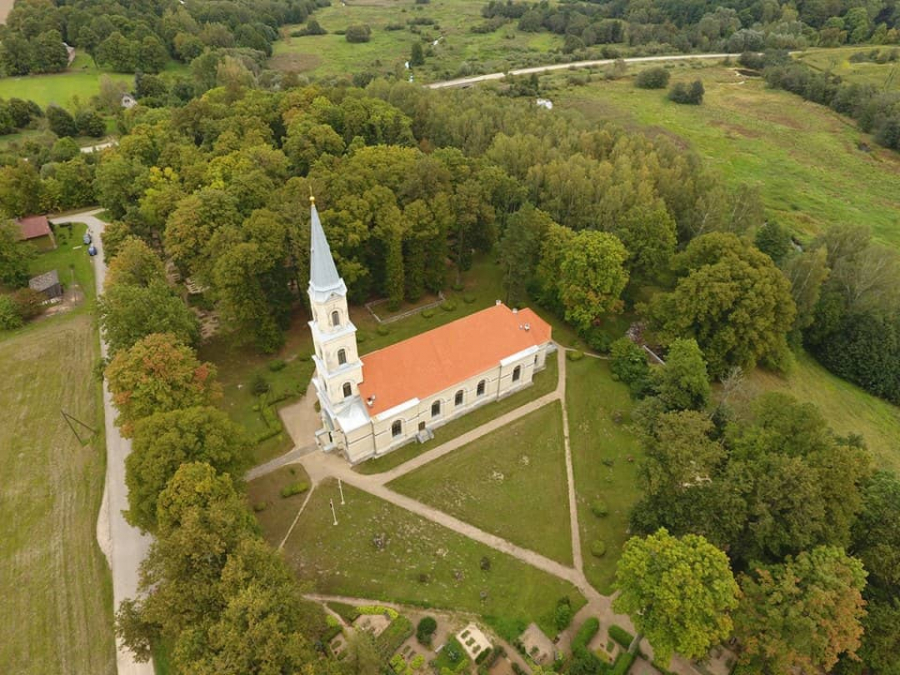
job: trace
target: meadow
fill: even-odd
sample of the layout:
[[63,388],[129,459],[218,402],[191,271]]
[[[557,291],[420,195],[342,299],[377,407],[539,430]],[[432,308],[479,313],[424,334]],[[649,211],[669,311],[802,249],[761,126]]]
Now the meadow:
[[[505,26],[492,33],[476,34],[470,28],[483,22],[481,10],[485,3],[481,0],[432,0],[427,4],[417,4],[412,0],[363,0],[346,3],[338,2],[317,10],[314,17],[329,34],[318,36],[290,37],[303,26],[286,26],[282,28],[282,39],[275,43],[270,67],[320,77],[339,76],[362,72],[397,73],[406,78],[404,63],[409,59],[413,43],[420,40],[427,49],[430,44],[433,55],[428,57],[424,66],[413,70],[415,81],[439,80],[473,72],[498,72],[517,66],[537,64],[546,60],[548,51],[562,47],[562,38],[548,33],[523,33],[515,29],[515,23]],[[372,30],[370,43],[348,44],[344,36],[336,33],[353,24],[367,24]],[[409,21],[434,21],[435,23],[410,26]]]
[[[337,483],[330,478],[317,487],[284,548],[287,558],[302,579],[312,583],[317,592],[390,601],[424,607],[446,608],[479,614],[506,639],[514,639],[531,621],[535,621],[549,634],[555,634],[553,623],[554,608],[561,597],[568,596],[576,612],[584,603],[584,599],[572,585],[504,554],[357,489],[344,485],[345,505],[341,507]],[[334,525],[328,499],[334,499],[339,526]]]
[[[0,625],[0,659],[5,672],[26,673],[116,673],[113,633],[112,593],[109,569],[96,541],[96,521],[105,477],[103,414],[99,386],[91,371],[100,351],[96,329],[91,316],[83,312],[33,323],[28,330],[0,339],[0,475],[5,476],[0,491],[4,516],[0,521],[0,590],[6,619]],[[100,431],[83,446],[61,416],[60,408]],[[83,436],[91,435],[85,428],[78,429]]]
[[767,89],[761,78],[741,74],[735,66],[694,64],[667,64],[673,81],[702,79],[707,93],[701,106],[679,105],[669,101],[664,90],[636,89],[633,79],[638,67],[629,67],[628,76],[618,80],[606,80],[594,73],[587,84],[577,85],[581,79],[573,74],[557,75],[540,80],[559,110],[577,109],[593,122],[610,121],[654,135],[662,135],[701,154],[707,165],[732,185],[743,183],[758,186],[769,215],[793,229],[801,238],[808,238],[837,222],[867,223],[879,239],[900,247],[900,155],[878,146],[851,121],[822,106],[783,91]]
[[858,53],[869,53],[875,50],[885,54],[900,49],[896,46],[873,47],[864,45],[828,49],[811,49],[796,55],[795,58],[820,71],[826,71],[838,76],[844,81],[863,84],[869,84],[881,91],[900,91],[900,60],[881,64],[873,62],[851,62],[850,57]]
[[0,78],[0,98],[16,97],[35,101],[43,108],[50,104],[55,104],[67,108],[73,105],[76,99],[82,103],[88,103],[92,97],[99,93],[100,79],[101,75],[106,75],[116,81],[132,83],[134,79],[132,75],[108,72],[98,69],[87,55],[79,54],[66,72],[51,74]]

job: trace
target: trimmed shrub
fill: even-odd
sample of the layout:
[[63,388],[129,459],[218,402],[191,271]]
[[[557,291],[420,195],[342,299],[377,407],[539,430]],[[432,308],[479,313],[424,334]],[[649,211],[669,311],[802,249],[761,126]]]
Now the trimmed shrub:
[[254,378],[251,387],[252,393],[256,395],[262,395],[269,392],[270,386],[268,382],[263,375],[257,374]]
[[566,355],[567,360],[574,362],[581,360],[584,356],[584,352],[579,350],[567,350]]
[[467,304],[471,304],[475,302],[476,299],[474,295],[470,293],[464,293],[462,297],[464,302]]
[[593,514],[597,517],[604,517],[608,515],[609,511],[608,507],[604,500],[600,499],[596,499],[591,505],[591,510]]
[[594,540],[591,545],[591,554],[595,557],[599,558],[604,556],[606,552],[606,543],[602,540]]
[[418,624],[416,630],[416,638],[419,643],[425,646],[430,646],[432,641],[432,637],[437,628],[437,623],[435,619],[429,615],[421,619]]
[[595,636],[599,632],[600,624],[599,620],[595,617],[590,617],[583,622],[571,644],[573,654],[579,649],[585,649],[590,642]]
[[635,79],[635,85],[640,88],[647,89],[663,89],[669,84],[670,74],[664,67],[655,67],[643,71],[638,74]]
[[626,652],[620,655],[617,659],[611,671],[610,670],[611,675],[624,675],[628,673],[636,658],[637,654],[631,654]]
[[627,649],[631,644],[634,638],[634,636],[623,628],[615,624],[614,624],[609,627],[608,632],[610,638],[620,645]]
[[566,629],[571,622],[574,614],[568,597],[562,597],[558,602],[555,610],[554,619],[554,624],[558,631],[562,631]]
[[429,319],[433,317],[434,315],[434,311],[430,309],[426,309],[421,312],[421,316],[425,319]]
[[448,312],[455,310],[457,306],[456,303],[450,300],[445,300],[440,306],[441,309]]
[[376,332],[381,336],[386,336],[390,333],[390,329],[385,324],[379,324],[376,329]]
[[299,481],[283,487],[280,493],[282,498],[287,498],[304,492],[309,489],[309,484]]
[[267,363],[268,369],[272,372],[277,372],[283,370],[286,366],[285,360],[280,359],[275,359]]
[[362,43],[369,42],[371,38],[371,28],[365,24],[354,25],[348,26],[344,33],[345,39],[348,43]]

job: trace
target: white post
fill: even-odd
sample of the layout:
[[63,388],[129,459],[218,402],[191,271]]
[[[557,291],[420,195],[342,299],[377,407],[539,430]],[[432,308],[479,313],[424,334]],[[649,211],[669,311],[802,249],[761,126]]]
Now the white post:
[[337,526],[338,522],[336,516],[335,510],[333,502],[333,499],[330,499],[330,504],[333,516],[333,525]]
[[342,487],[342,483],[341,479],[338,479],[340,495],[341,497],[341,505],[345,505],[344,495],[343,494]]

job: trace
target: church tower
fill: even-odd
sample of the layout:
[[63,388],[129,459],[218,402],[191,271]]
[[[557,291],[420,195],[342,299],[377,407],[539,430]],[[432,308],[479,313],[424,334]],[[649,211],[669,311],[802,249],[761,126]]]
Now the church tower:
[[315,205],[315,198],[311,196],[311,241],[309,295],[312,319],[309,323],[312,334],[315,351],[313,358],[316,368],[314,381],[327,430],[334,429],[334,419],[346,405],[358,400],[359,393],[358,385],[363,381],[362,364],[359,358],[356,339],[356,328],[350,320],[348,310],[346,285],[338,273]]

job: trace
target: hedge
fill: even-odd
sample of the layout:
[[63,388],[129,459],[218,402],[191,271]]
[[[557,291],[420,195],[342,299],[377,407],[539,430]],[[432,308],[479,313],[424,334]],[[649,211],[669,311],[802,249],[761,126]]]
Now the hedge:
[[608,628],[609,637],[619,644],[627,649],[631,644],[634,638],[633,635],[623,628],[614,624]]
[[376,641],[377,648],[383,659],[387,660],[398,650],[405,640],[413,634],[413,626],[411,621],[407,618],[403,616],[398,616],[378,637]]
[[620,655],[617,659],[611,671],[610,670],[611,675],[624,675],[628,673],[636,658],[636,655],[627,652]]
[[296,482],[283,487],[280,493],[282,498],[287,498],[305,492],[309,489],[308,483],[302,482]]
[[594,617],[589,617],[582,624],[572,642],[571,646],[573,653],[580,648],[585,648],[595,636],[598,632],[600,627],[600,623],[598,619]]
[[361,615],[386,615],[393,621],[399,617],[399,613],[394,609],[389,607],[378,605],[362,605],[356,607],[356,611]]

